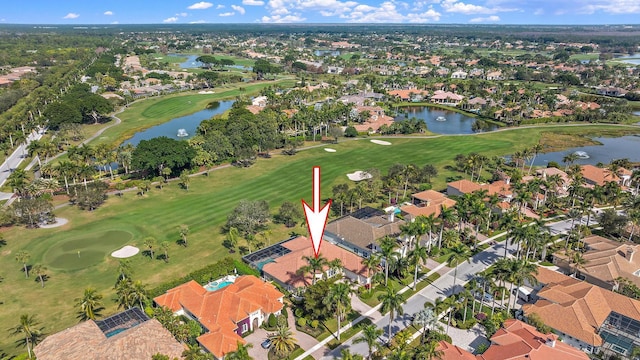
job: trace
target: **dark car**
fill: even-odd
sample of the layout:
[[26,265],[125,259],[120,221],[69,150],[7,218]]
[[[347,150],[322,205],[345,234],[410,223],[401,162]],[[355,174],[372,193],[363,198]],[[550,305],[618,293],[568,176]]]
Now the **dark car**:
[[265,349],[268,349],[271,345],[272,343],[270,339],[267,339],[261,343],[261,347]]

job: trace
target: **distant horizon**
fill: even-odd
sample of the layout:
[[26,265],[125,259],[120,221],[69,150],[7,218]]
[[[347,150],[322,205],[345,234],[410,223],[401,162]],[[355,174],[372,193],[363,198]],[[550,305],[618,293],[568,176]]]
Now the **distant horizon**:
[[356,26],[405,26],[409,27],[434,26],[454,26],[477,27],[499,27],[503,26],[507,27],[526,26],[557,27],[557,26],[578,27],[592,26],[597,27],[619,27],[638,28],[640,31],[640,23],[635,24],[629,23],[614,23],[604,24],[586,23],[582,24],[556,23],[485,23],[481,24],[467,23],[374,23],[341,23],[319,22],[275,23],[247,22],[212,23],[202,22],[200,23],[120,23],[116,24],[96,23],[81,23],[73,24],[51,23],[0,23],[0,27],[5,26],[31,26],[54,27],[85,27],[89,26],[96,27],[141,26],[187,26],[210,25],[232,25],[279,26]]
[[636,0],[410,0],[222,0],[215,1],[183,0],[114,0],[98,3],[81,0],[32,0],[27,4],[9,1],[0,8],[0,25],[130,25],[197,24],[243,24],[274,23],[318,25],[323,24],[424,24],[463,25],[468,24],[593,26],[602,25],[639,25],[640,1]]

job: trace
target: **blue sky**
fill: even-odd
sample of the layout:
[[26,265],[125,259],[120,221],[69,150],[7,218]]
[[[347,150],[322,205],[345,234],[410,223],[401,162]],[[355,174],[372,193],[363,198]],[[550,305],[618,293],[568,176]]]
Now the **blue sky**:
[[185,23],[449,23],[544,24],[640,24],[640,0],[403,0],[213,0],[209,1],[161,0],[120,0],[102,1],[80,0],[29,0],[25,3],[18,1],[5,1],[0,8],[0,23],[39,24],[138,24]]

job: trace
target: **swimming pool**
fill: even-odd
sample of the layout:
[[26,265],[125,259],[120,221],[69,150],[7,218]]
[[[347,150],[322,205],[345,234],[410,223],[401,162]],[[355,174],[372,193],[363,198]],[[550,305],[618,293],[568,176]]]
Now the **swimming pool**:
[[222,278],[208,283],[203,287],[208,291],[216,291],[234,283],[237,277],[237,276],[232,275],[228,275],[228,276]]

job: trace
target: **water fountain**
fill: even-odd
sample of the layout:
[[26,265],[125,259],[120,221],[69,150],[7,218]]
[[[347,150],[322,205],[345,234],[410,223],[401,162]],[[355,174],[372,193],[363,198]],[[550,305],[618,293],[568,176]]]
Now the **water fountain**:
[[443,122],[447,120],[444,116],[439,116],[436,118],[436,122],[437,121]]
[[182,128],[178,130],[177,135],[179,137],[184,137],[188,136],[187,130]]
[[577,158],[582,159],[589,159],[590,157],[586,152],[582,151],[576,151],[573,153]]

